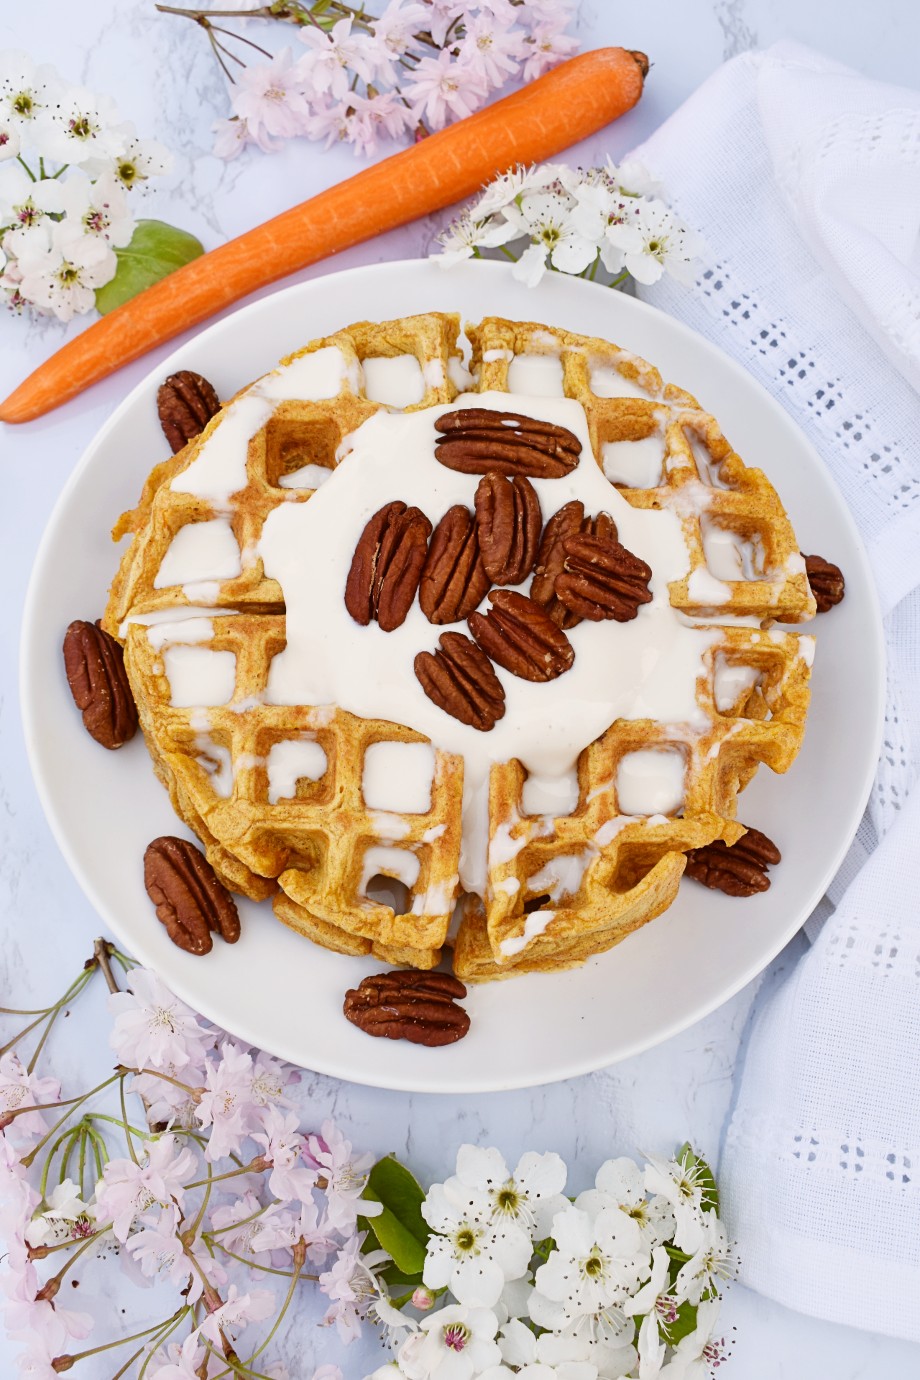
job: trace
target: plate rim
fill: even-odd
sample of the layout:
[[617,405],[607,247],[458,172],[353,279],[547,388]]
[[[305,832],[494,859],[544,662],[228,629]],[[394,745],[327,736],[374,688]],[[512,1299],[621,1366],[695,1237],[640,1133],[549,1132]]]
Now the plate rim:
[[[718,990],[652,1033],[621,1046],[613,1056],[586,1055],[542,1076],[539,1070],[510,1078],[455,1077],[447,1090],[438,1075],[392,1079],[372,1068],[359,1076],[351,1065],[340,1067],[333,1049],[319,1051],[310,1066],[279,1050],[279,1056],[301,1067],[357,1085],[403,1092],[439,1093],[443,1096],[502,1091],[547,1085],[608,1067],[660,1045],[712,1014],[767,968],[801,928],[835,876],[859,827],[875,778],[884,727],[886,655],[881,607],[868,553],[847,502],[814,445],[795,419],[752,373],[710,339],[654,305],[623,293],[629,311],[655,318],[689,344],[715,353],[725,367],[757,392],[760,402],[792,429],[840,500],[839,513],[862,563],[874,640],[875,691],[877,702],[870,754],[858,794],[854,792],[849,822],[820,881],[791,912],[795,918],[771,939],[767,956],[753,960]],[[306,293],[330,277],[349,281],[394,272],[445,271],[426,258],[400,258],[335,270],[280,288],[219,317],[156,361],[121,400],[89,440],[49,514],[34,554],[23,609],[19,643],[18,684],[24,743],[32,777],[46,821],[70,871],[99,918],[133,951],[137,937],[125,938],[117,918],[72,847],[43,770],[37,745],[40,728],[28,692],[38,654],[36,611],[39,587],[55,534],[67,512],[69,501],[98,449],[138,398],[176,366],[177,357],[235,321],[272,309],[270,304]],[[167,986],[182,1000],[214,1024],[257,1048],[272,1049],[256,1031],[248,1030],[245,1010],[227,1024],[222,1015],[208,1015],[212,1005],[182,980],[171,974]],[[509,278],[511,265],[485,259],[475,264],[475,272]],[[601,285],[570,277],[563,279],[577,291],[609,291]]]

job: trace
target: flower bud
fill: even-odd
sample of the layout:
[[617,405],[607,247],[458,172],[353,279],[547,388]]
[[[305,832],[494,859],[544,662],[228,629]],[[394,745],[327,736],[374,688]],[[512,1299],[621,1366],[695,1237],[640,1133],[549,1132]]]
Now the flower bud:
[[412,1294],[411,1302],[412,1306],[419,1311],[428,1311],[435,1304],[435,1296],[431,1290],[424,1286],[418,1286]]

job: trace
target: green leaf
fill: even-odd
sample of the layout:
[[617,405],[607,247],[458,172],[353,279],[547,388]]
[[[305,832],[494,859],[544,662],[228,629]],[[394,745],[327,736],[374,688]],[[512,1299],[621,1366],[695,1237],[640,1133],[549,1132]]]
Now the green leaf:
[[[377,1242],[391,1257],[402,1274],[408,1277],[416,1277],[420,1280],[425,1260],[425,1248],[391,1210],[384,1206],[383,1211],[371,1219]],[[366,1189],[363,1196],[375,1201],[379,1201],[374,1193]]]
[[702,1211],[714,1210],[718,1214],[719,1206],[719,1196],[717,1184],[712,1170],[706,1161],[694,1152],[689,1142],[685,1142],[677,1152],[676,1160],[688,1170],[693,1170],[695,1180],[702,1187]]
[[380,1247],[389,1253],[406,1284],[421,1282],[429,1231],[420,1210],[425,1197],[424,1191],[409,1171],[393,1157],[386,1157],[373,1166],[362,1197],[382,1204],[383,1210],[380,1214],[367,1219],[368,1236],[363,1247],[365,1251]]
[[423,1246],[427,1244],[430,1230],[421,1213],[421,1206],[425,1198],[425,1192],[409,1170],[392,1156],[387,1156],[376,1163],[369,1174],[368,1186],[376,1200],[384,1204]]
[[100,314],[105,315],[178,268],[204,253],[203,246],[193,235],[157,220],[139,220],[127,247],[115,250],[118,266],[114,278],[95,292],[96,307]]

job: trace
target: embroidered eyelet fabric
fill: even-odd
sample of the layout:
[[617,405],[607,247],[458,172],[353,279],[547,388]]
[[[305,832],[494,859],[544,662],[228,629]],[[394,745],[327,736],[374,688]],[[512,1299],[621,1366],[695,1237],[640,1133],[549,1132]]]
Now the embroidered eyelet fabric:
[[920,790],[910,794],[920,772],[920,214],[920,94],[875,83],[796,45],[785,44],[726,63],[636,154],[665,184],[674,207],[707,243],[701,267],[692,289],[665,279],[640,294],[716,342],[737,359],[781,402],[816,446],[848,503],[869,552],[885,617],[888,681],[883,748],[869,807],[845,863],[806,929],[813,944],[786,980],[756,1008],[720,1167],[727,1215],[740,1249],[743,1282],[789,1306],[827,1319],[920,1341]]

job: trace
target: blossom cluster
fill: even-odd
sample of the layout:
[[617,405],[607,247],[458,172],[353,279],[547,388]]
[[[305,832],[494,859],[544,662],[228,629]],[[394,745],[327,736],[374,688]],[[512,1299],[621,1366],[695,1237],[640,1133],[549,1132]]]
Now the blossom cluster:
[[[352,144],[357,155],[373,153],[381,140],[424,135],[473,112],[508,82],[532,80],[577,50],[577,40],[565,32],[572,19],[572,0],[472,0],[390,0],[376,18],[361,6],[291,5],[279,13],[259,12],[261,16],[295,22],[304,51],[295,56],[290,48],[232,73],[220,59],[233,83],[231,94],[232,118],[217,121],[215,152],[222,158],[234,158],[248,143],[272,153],[291,137]],[[217,57],[229,50],[211,34]]]
[[688,281],[701,244],[697,235],[679,219],[662,198],[663,188],[641,163],[631,159],[617,166],[608,159],[604,166],[583,170],[556,163],[516,168],[495,179],[438,238],[441,249],[435,260],[444,268],[494,249],[515,260],[513,275],[533,287],[549,268],[593,279],[600,268],[613,278],[610,286],[618,286],[630,277],[643,284],[651,284],[667,272],[681,281]]
[[0,51],[0,295],[11,307],[52,314],[64,322],[93,308],[96,290],[112,280],[118,267],[115,251],[130,244],[136,223],[129,207],[128,194],[148,179],[168,171],[172,156],[157,141],[138,139],[133,123],[123,121],[113,101],[63,80],[51,65],[37,65],[24,52]]
[[735,1257],[717,1213],[709,1170],[687,1150],[676,1160],[650,1157],[643,1170],[629,1158],[609,1159],[598,1171],[594,1186],[571,1200],[563,1195],[568,1170],[559,1155],[527,1153],[511,1173],[498,1150],[464,1146],[458,1155],[455,1175],[430,1189],[421,1211],[431,1227],[423,1283],[441,1292],[444,1305],[417,1324],[409,1323],[393,1361],[376,1370],[370,1380],[506,1380],[518,1375],[541,1380],[613,1380],[638,1375],[641,1380],[703,1380],[725,1356],[724,1343],[715,1339],[720,1284],[735,1273]]
[[[93,958],[61,998],[9,1042],[0,1058],[0,1234],[7,1263],[0,1283],[6,1332],[23,1346],[19,1370],[34,1380],[47,1380],[115,1347],[140,1343],[116,1374],[127,1375],[133,1362],[146,1380],[289,1380],[286,1368],[264,1355],[301,1287],[324,1295],[324,1322],[346,1346],[371,1326],[391,1357],[364,1380],[653,1380],[704,1380],[726,1355],[716,1333],[720,1284],[735,1273],[735,1257],[718,1214],[717,1188],[707,1165],[686,1146],[672,1159],[611,1159],[601,1166],[592,1188],[567,1197],[567,1166],[556,1153],[526,1152],[512,1171],[496,1148],[460,1147],[454,1175],[424,1191],[404,1165],[358,1153],[332,1121],[304,1131],[296,1104],[297,1071],[262,1051],[245,1046],[195,1014],[150,973],[99,940]],[[116,1072],[85,1094],[63,1099],[58,1081],[33,1069],[53,1023],[91,980],[101,947],[123,964],[130,990],[120,992],[106,960]],[[141,1286],[157,1280],[175,1292],[176,1308],[162,1320],[127,1336],[99,1339],[93,1314],[65,1307],[61,1290],[76,1263],[90,1269],[99,1255],[117,1258],[126,1277]],[[26,1066],[13,1047],[44,1023],[35,1057]],[[344,1380],[338,1366],[323,1365],[312,1380]],[[103,1111],[98,1098],[107,1090],[118,1095],[114,1111]],[[128,1094],[139,1101],[139,1113],[127,1110]]]
[[[131,990],[108,998],[115,1018],[111,1040],[127,1090],[141,1096],[149,1127],[144,1135],[107,1114],[87,1114],[48,1151],[39,1188],[34,1188],[27,1170],[58,1130],[43,1108],[61,1105],[59,1083],[28,1072],[14,1051],[0,1057],[0,1231],[6,1250],[4,1318],[8,1334],[25,1345],[19,1367],[34,1380],[48,1380],[86,1355],[95,1355],[92,1315],[65,1308],[56,1297],[64,1276],[78,1257],[115,1250],[125,1271],[140,1284],[157,1278],[176,1287],[178,1311],[147,1333],[149,1380],[193,1380],[224,1369],[238,1333],[279,1313],[278,1296],[260,1283],[280,1274],[292,1281],[312,1280],[329,1301],[324,1319],[350,1341],[372,1301],[366,1289],[381,1255],[362,1255],[358,1218],[371,1221],[381,1206],[362,1198],[373,1157],[357,1154],[331,1120],[316,1133],[302,1133],[288,1094],[300,1075],[266,1053],[247,1049],[195,1015],[147,969],[130,971]],[[101,1132],[114,1121],[123,1126],[128,1154],[112,1154]],[[61,1250],[68,1251],[63,1268],[42,1283],[38,1269]],[[183,1324],[184,1339],[158,1345]],[[334,1367],[319,1380],[342,1380]],[[236,1359],[239,1374],[251,1373]]]

